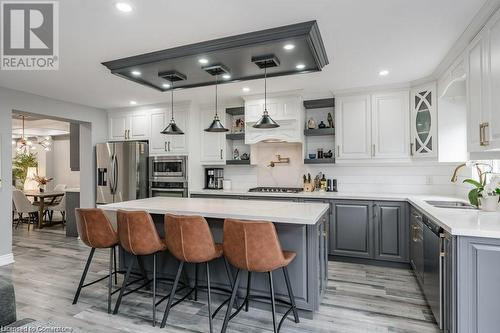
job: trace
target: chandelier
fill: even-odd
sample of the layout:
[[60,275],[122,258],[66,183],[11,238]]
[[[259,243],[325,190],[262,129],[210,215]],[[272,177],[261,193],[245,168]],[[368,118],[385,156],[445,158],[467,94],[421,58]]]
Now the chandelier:
[[41,148],[46,151],[50,151],[50,147],[52,143],[50,136],[42,137],[29,138],[25,136],[25,116],[21,116],[22,120],[22,137],[18,140],[12,140],[12,144],[14,145],[18,144],[16,151],[19,153],[27,153],[32,150],[36,150],[38,144]]

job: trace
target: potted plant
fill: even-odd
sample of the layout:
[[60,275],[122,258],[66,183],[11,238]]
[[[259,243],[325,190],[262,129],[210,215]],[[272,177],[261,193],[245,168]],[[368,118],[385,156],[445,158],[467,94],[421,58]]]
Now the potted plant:
[[33,178],[33,180],[37,182],[38,184],[39,189],[41,193],[44,192],[46,184],[47,184],[54,179],[52,178],[48,178],[44,176],[36,175]]
[[468,179],[464,180],[464,183],[469,183],[475,187],[469,192],[468,197],[471,204],[483,210],[492,212],[497,211],[500,198],[500,176],[496,175],[498,176],[493,176],[489,182],[487,182],[486,177],[481,177],[481,181],[477,181],[472,179]]
[[12,167],[13,180],[15,186],[22,187],[26,179],[27,175],[27,171],[29,167],[38,167],[37,154],[29,152],[27,153],[18,154],[13,158]]

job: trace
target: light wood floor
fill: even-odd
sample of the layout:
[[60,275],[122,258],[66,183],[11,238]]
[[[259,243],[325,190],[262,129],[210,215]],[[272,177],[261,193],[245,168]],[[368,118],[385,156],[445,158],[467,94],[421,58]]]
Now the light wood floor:
[[[115,316],[106,314],[106,281],[84,290],[77,305],[71,304],[89,249],[77,240],[53,231],[28,231],[21,227],[14,231],[14,244],[13,248],[16,264],[0,268],[0,276],[12,277],[16,290],[18,319],[27,317],[45,321],[49,320],[67,326],[73,327],[75,332],[107,333],[114,332],[208,332],[207,309],[204,302],[185,301],[172,310],[167,327],[163,330],[151,326],[150,297],[145,293],[125,297],[119,314]],[[412,272],[408,270],[337,262],[331,262],[329,266],[329,282],[328,291],[321,307],[314,320],[302,319],[300,325],[287,320],[281,332],[345,332],[413,332],[417,333],[438,332],[430,311],[425,302]],[[270,311],[252,309],[247,313],[243,312],[230,322],[228,332],[243,332],[252,333],[272,331]],[[97,253],[89,274],[90,279],[106,274],[108,252]],[[220,331],[223,316],[217,315],[214,331]],[[161,318],[165,304],[159,306],[158,316]]]

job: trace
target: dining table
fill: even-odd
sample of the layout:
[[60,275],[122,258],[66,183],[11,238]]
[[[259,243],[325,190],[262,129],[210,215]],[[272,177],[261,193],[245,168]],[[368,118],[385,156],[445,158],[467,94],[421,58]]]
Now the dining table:
[[23,191],[26,196],[34,198],[34,204],[38,206],[39,208],[38,228],[40,229],[46,226],[50,226],[63,223],[63,221],[51,222],[47,223],[43,220],[45,209],[48,206],[54,205],[57,201],[57,199],[65,195],[65,191],[45,191],[41,192],[38,190],[26,190]]

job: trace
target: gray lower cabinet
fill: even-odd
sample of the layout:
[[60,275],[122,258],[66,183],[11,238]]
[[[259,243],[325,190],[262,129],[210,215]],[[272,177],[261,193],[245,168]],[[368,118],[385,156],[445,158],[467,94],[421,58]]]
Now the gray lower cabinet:
[[500,317],[499,313],[500,305],[500,239],[486,238],[458,237],[458,277],[461,277],[457,283],[457,303],[458,311],[457,315],[458,333],[487,333],[500,331]]
[[374,258],[380,260],[384,260],[402,262],[408,261],[408,228],[406,204],[399,202],[376,202],[374,205],[374,224],[375,240],[374,245],[375,249]]
[[344,200],[342,201],[333,201],[332,206],[332,215],[330,221],[330,229],[329,233],[330,243],[330,254],[362,258],[373,258],[373,203],[370,201],[364,201]]

